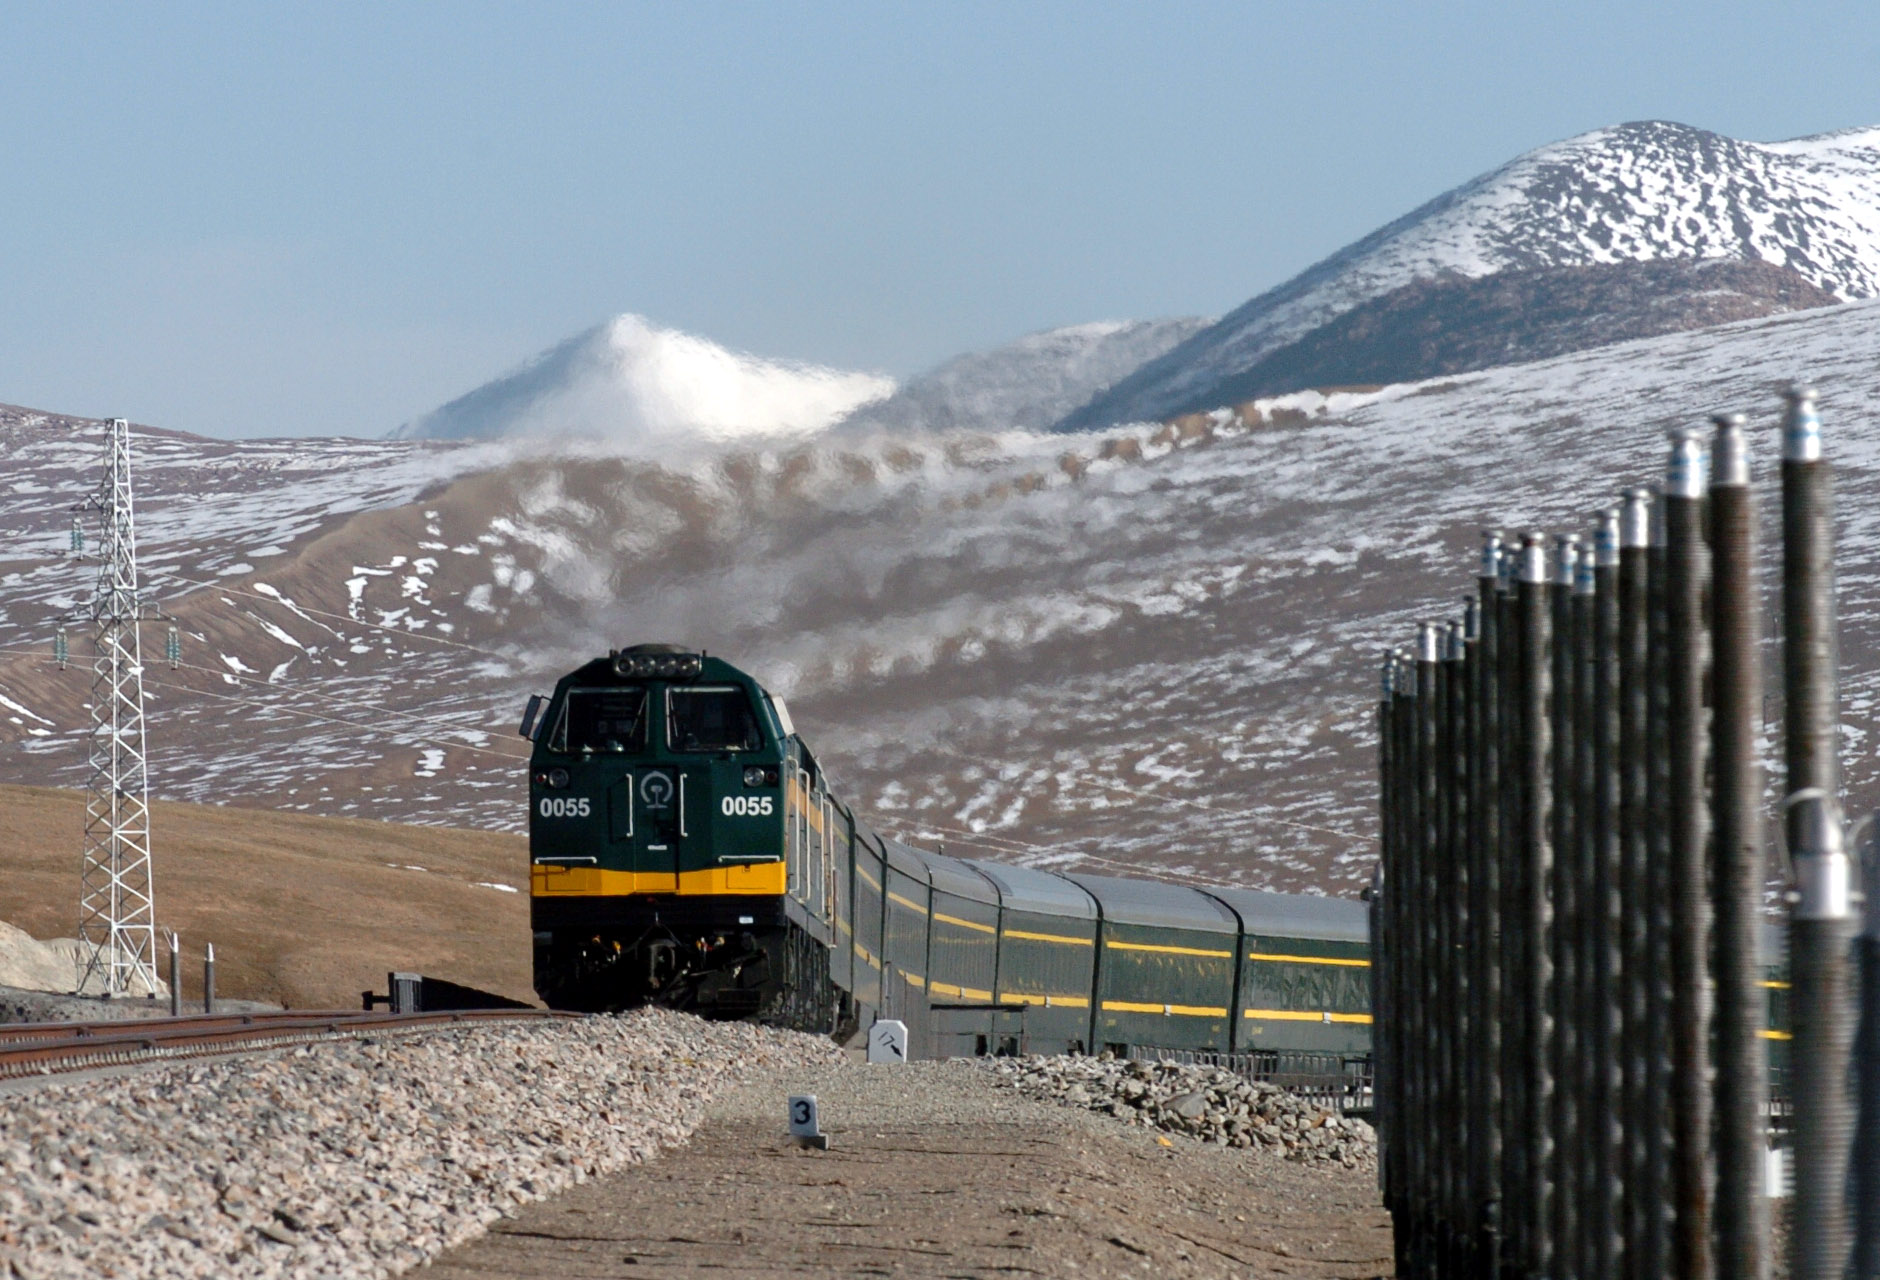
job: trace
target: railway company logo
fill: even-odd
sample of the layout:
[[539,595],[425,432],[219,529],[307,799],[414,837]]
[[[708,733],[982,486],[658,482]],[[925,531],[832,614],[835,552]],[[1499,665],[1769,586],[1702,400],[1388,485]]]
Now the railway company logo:
[[649,809],[657,810],[669,808],[674,792],[674,782],[670,775],[662,771],[652,771],[643,776],[640,785],[641,797]]

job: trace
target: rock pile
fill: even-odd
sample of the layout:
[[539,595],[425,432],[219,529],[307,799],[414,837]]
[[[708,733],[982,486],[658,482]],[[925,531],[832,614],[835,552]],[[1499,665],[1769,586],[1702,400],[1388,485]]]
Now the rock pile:
[[376,1276],[406,1271],[515,1207],[650,1155],[689,1136],[714,1091],[751,1071],[840,1060],[839,1050],[818,1037],[645,1011],[631,1016],[550,1023],[501,1023],[317,1045],[266,1055],[165,1064],[126,1075],[45,1084],[0,1094],[0,1277]]
[[[73,992],[82,968],[83,945],[76,937],[39,941],[24,931],[0,920],[0,986],[31,991],[65,994]],[[132,977],[131,998],[168,997],[168,984],[159,978],[153,988],[140,977]],[[92,974],[82,991],[89,995],[102,994],[104,987],[101,975]]]
[[990,1069],[1009,1079],[1028,1096],[1113,1115],[1119,1119],[1221,1146],[1270,1149],[1293,1161],[1355,1168],[1376,1162],[1376,1133],[1363,1119],[1345,1117],[1271,1083],[1250,1081],[1220,1068],[1173,1063],[1119,1060],[1106,1053],[1095,1058],[1034,1056],[990,1060]]

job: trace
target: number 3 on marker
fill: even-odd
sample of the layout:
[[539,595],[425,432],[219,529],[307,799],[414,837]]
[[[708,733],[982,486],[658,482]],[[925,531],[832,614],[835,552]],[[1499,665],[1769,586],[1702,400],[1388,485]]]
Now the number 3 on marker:
[[820,1137],[818,1109],[815,1095],[790,1095],[788,1101],[789,1126],[792,1136],[801,1139],[816,1139]]

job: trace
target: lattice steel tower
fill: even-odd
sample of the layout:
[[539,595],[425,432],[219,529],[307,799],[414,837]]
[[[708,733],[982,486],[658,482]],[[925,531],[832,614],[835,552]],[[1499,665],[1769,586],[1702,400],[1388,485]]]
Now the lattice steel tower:
[[88,611],[94,642],[90,760],[80,906],[79,986],[111,995],[156,991],[154,908],[147,801],[143,676],[139,629],[143,609],[137,582],[128,421],[111,420],[105,472],[97,492],[84,506],[98,513],[101,525],[98,574]]

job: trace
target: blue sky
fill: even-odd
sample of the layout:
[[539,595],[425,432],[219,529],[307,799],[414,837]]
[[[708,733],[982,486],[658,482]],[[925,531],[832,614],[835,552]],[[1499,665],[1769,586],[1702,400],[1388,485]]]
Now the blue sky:
[[1851,5],[1163,4],[34,4],[0,5],[0,401],[223,435],[381,433],[612,314],[627,310],[761,354],[905,374],[1039,328],[1096,319],[1222,312],[1443,190],[1535,146],[1608,123],[1663,117],[1758,141],[1880,122],[1880,6]]

